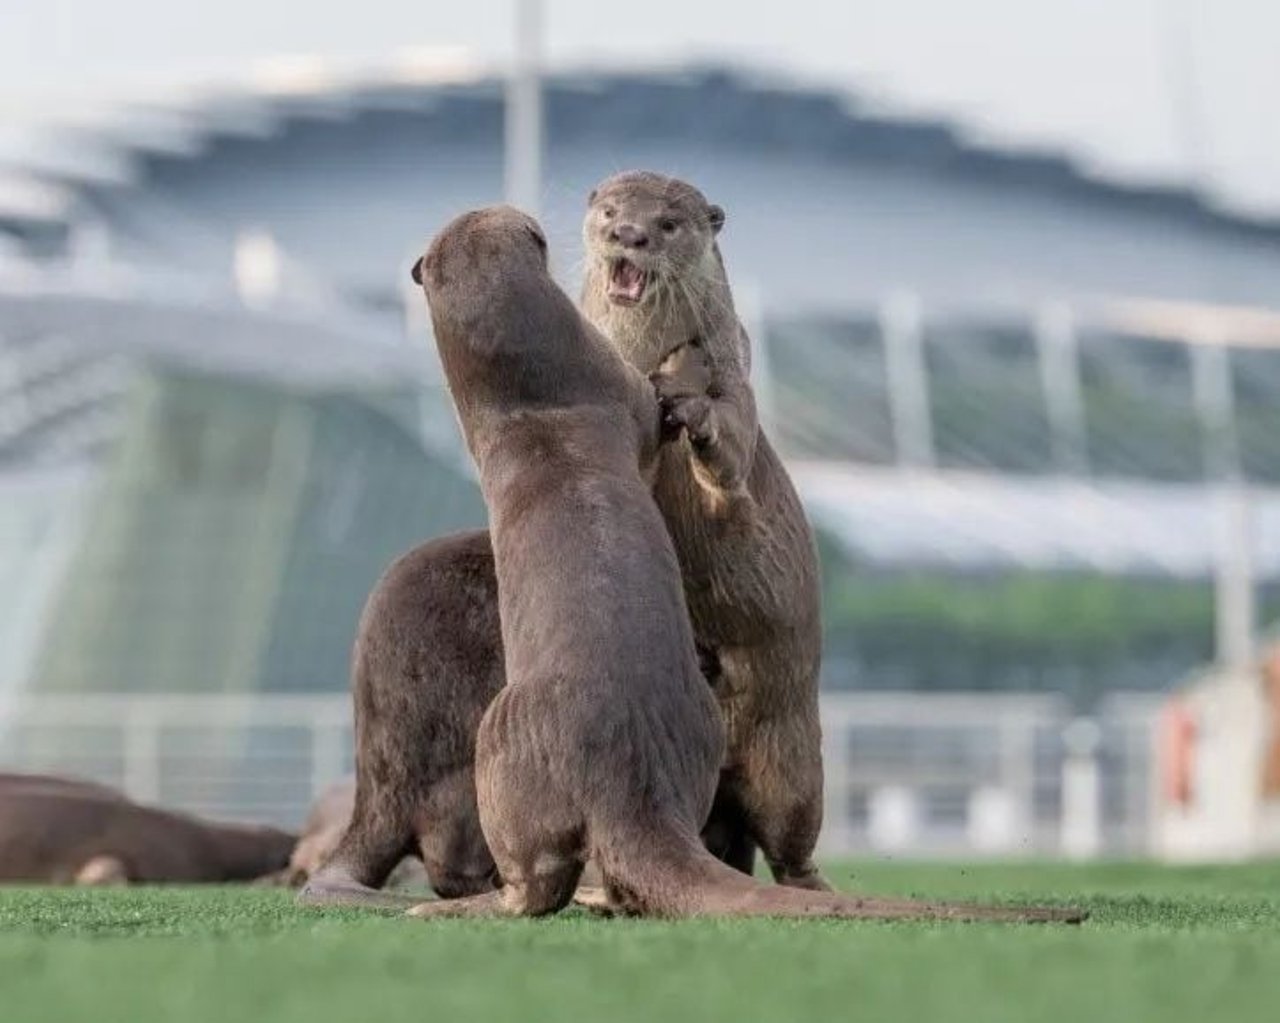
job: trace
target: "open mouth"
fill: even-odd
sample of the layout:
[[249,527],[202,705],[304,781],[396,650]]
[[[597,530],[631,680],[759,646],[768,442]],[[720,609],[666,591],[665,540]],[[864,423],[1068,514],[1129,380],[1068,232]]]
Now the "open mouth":
[[643,297],[648,281],[648,273],[626,258],[620,258],[613,261],[610,268],[608,295],[613,302],[623,305],[634,305],[640,302]]

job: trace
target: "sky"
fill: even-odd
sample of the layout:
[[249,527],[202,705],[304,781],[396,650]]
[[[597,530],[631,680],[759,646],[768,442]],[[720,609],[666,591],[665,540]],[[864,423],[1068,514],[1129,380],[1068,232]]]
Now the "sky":
[[[1061,148],[1111,173],[1154,180],[1195,180],[1225,205],[1280,215],[1280,4],[1272,0],[810,0],[717,2],[670,0],[611,5],[597,0],[546,0],[546,49],[550,65],[673,62],[714,59],[770,70],[806,83],[835,87],[902,111],[951,116],[979,137],[998,142]],[[512,53],[512,0],[361,0],[356,4],[295,0],[0,0],[0,127],[124,96],[166,97],[179,85],[234,83],[282,58],[322,57],[351,68],[376,69],[392,65],[404,52],[435,48],[489,65]]]

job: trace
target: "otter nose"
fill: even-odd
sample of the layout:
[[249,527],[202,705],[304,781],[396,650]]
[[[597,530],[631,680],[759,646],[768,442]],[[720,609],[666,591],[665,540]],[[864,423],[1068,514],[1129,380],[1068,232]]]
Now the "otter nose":
[[611,240],[620,244],[627,248],[640,249],[647,247],[649,240],[647,233],[637,225],[622,223],[614,227],[610,233]]

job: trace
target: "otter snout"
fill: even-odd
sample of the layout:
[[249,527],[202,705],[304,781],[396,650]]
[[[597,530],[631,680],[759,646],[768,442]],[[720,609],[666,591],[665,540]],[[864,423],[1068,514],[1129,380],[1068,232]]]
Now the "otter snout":
[[643,228],[631,223],[620,223],[612,227],[608,235],[610,241],[619,244],[625,248],[634,250],[647,248],[650,240],[648,234]]

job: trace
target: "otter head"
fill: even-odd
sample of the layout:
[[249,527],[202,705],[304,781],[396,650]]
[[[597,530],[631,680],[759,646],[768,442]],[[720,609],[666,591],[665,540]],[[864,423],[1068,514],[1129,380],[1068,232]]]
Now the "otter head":
[[670,281],[696,279],[698,271],[712,272],[709,261],[715,259],[715,238],[726,220],[723,209],[707,201],[700,191],[685,182],[652,172],[634,171],[618,174],[604,181],[590,194],[584,232],[587,257],[598,280],[603,280],[609,303],[623,307],[639,306]]
[[534,257],[543,271],[547,269],[547,244],[545,236],[536,220],[514,207],[499,205],[463,213],[448,224],[433,241],[425,255],[414,264],[410,275],[415,283],[428,289],[446,286],[450,280],[478,274],[487,275],[510,267],[513,262],[525,265]]
[[424,288],[439,340],[444,327],[450,336],[465,339],[471,344],[482,343],[489,333],[476,327],[494,318],[490,310],[508,301],[522,301],[529,286],[541,287],[550,282],[545,234],[533,218],[511,206],[496,206],[464,213],[453,220],[437,236],[412,271],[413,280]]

